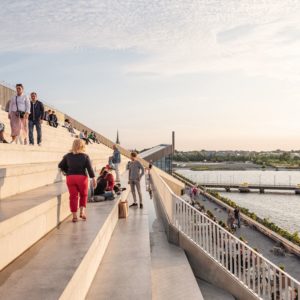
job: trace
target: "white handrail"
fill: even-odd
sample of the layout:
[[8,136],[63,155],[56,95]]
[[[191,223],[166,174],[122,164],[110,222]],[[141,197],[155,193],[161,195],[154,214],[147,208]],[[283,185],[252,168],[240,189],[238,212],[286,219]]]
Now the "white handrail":
[[248,289],[258,297],[262,299],[295,300],[300,300],[300,283],[295,279],[243,242],[205,215],[178,196],[174,194],[164,180],[158,175],[154,169],[151,173],[153,182],[162,200],[164,209],[168,216],[169,222],[190,239],[233,276],[241,282]]

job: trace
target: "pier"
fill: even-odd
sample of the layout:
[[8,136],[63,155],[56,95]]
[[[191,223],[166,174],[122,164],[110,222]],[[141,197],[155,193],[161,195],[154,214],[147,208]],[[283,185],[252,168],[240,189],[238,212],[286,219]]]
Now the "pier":
[[251,191],[252,190],[257,190],[261,193],[265,193],[265,190],[271,190],[290,191],[294,191],[296,195],[297,194],[300,194],[300,185],[286,185],[256,184],[240,183],[242,184],[232,183],[197,183],[203,188],[223,188],[226,192],[230,192],[233,189],[238,190],[242,193],[247,193]]

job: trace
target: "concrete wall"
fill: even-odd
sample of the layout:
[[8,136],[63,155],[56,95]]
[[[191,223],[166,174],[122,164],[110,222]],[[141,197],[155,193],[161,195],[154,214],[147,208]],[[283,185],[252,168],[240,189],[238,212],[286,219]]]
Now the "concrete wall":
[[185,184],[181,181],[169,174],[156,167],[154,167],[156,172],[159,174],[168,185],[175,194],[179,196],[182,195],[182,191],[185,187]]
[[206,281],[227,291],[231,294],[236,298],[242,300],[246,299],[251,300],[260,299],[255,295],[240,282],[231,275],[229,271],[228,271],[202,250],[186,236],[179,232],[179,246],[185,250],[195,275]]
[[15,91],[11,89],[0,84],[0,106],[4,111],[6,104],[11,97],[15,94]]
[[163,179],[168,185],[175,194],[179,196],[182,195],[182,190],[184,189],[184,185],[179,184],[175,178],[174,179],[166,176],[164,176],[164,174],[160,176],[163,178]]

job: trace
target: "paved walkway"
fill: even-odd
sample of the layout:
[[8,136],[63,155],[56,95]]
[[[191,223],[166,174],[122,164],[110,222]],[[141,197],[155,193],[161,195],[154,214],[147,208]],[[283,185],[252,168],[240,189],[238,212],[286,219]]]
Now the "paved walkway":
[[104,256],[94,279],[86,299],[88,300],[109,299],[116,300],[127,299],[138,300],[140,299],[151,300],[151,267],[150,246],[148,222],[148,217],[146,211],[138,208],[130,209],[129,216],[127,219],[119,219],[118,223],[116,227]]
[[203,296],[205,300],[234,300],[235,298],[227,292],[222,289],[219,288],[214,286],[211,284],[203,280],[199,279],[197,279],[198,284],[202,292]]
[[[238,238],[242,236],[246,240],[247,240],[250,246],[257,249],[260,253],[272,262],[278,266],[284,265],[286,272],[295,278],[299,281],[300,279],[300,259],[296,256],[292,254],[288,253],[284,256],[277,256],[271,251],[276,244],[274,241],[255,229],[242,223],[241,228],[237,230],[235,234]],[[203,204],[206,210],[210,210],[214,214],[218,221],[221,220],[227,223],[227,214],[225,210],[219,205],[215,203],[200,195],[197,200],[202,206]],[[188,195],[184,195],[183,197],[186,201],[190,199]]]
[[[144,205],[143,209],[135,207],[129,209],[129,217],[126,219],[120,219],[117,225],[102,261],[87,296],[87,300],[109,299],[116,300],[127,299],[138,300],[142,299],[165,300],[175,300],[188,299],[203,300],[201,292],[185,254],[183,250],[180,248],[168,243],[166,235],[161,221],[157,216],[155,206],[155,199],[151,199],[145,188],[144,179],[141,185]],[[129,204],[133,202],[131,194],[129,197]]]
[[[150,199],[149,194],[145,194],[146,198],[145,204],[149,213],[149,224],[151,248],[151,263],[152,285],[152,300],[170,300],[193,299],[198,300],[209,299],[211,298],[204,298],[198,285],[188,260],[183,249],[168,242],[162,220],[160,216],[157,202],[156,193],[154,193],[154,199]],[[212,291],[216,288],[212,287]]]

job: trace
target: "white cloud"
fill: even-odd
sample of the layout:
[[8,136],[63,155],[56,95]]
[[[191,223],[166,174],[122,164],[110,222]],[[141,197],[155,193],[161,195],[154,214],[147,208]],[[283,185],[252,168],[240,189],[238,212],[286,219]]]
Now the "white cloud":
[[277,77],[290,80],[299,80],[300,58],[300,2],[296,0],[267,0],[263,1],[235,0],[191,0],[165,1],[157,0],[89,1],[55,0],[46,2],[30,0],[19,1],[13,0],[1,0],[0,5],[0,52],[13,51],[46,52],[89,48],[130,49],[149,54],[149,58],[128,66],[126,72],[136,72],[144,74],[160,74],[171,75],[181,73],[212,71],[241,70],[247,74]]

